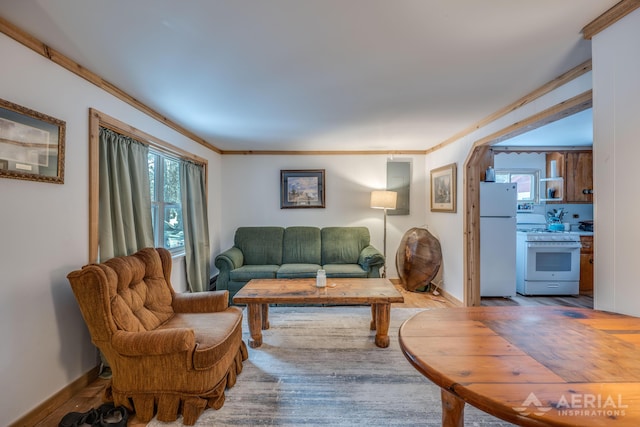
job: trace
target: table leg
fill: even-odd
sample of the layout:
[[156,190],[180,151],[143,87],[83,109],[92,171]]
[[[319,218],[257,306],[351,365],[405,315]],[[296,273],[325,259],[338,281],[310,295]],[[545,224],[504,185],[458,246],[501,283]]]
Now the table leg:
[[375,344],[379,347],[384,348],[388,347],[390,342],[388,334],[389,327],[390,321],[390,309],[391,307],[390,303],[379,303],[375,305],[375,317],[376,331]]
[[371,319],[372,319],[370,323],[370,330],[376,330],[376,304],[372,304],[371,307]]
[[253,348],[260,347],[262,344],[262,309],[261,304],[251,304],[251,303],[247,305],[248,315],[248,323],[250,335],[249,346]]
[[262,330],[266,330],[270,328],[269,317],[269,304],[262,304]]
[[453,394],[443,388],[441,390],[442,412],[442,427],[464,427],[464,408],[465,402]]

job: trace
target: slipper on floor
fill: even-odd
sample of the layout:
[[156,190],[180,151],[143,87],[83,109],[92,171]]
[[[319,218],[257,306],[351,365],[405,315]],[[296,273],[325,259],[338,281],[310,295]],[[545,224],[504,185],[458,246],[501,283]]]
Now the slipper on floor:
[[99,412],[99,424],[94,424],[103,427],[126,427],[128,419],[128,413],[127,409],[122,406],[114,407],[113,404],[105,404],[100,407]]
[[98,418],[103,414],[105,414],[109,411],[115,408],[115,406],[113,402],[107,402],[101,405],[97,408]]
[[61,420],[58,426],[61,427],[72,427],[91,426],[95,426],[98,421],[99,423],[100,416],[96,410],[92,408],[88,411],[83,413],[77,412],[71,412],[65,415]]

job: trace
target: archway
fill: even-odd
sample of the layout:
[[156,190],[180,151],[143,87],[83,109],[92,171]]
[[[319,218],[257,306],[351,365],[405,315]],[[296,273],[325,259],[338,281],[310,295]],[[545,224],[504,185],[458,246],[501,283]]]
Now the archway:
[[493,165],[493,151],[490,147],[497,143],[569,116],[592,107],[592,91],[590,90],[532,116],[524,120],[513,124],[475,142],[464,164],[463,173],[463,209],[464,217],[463,221],[464,257],[464,306],[479,306],[481,301],[480,296],[480,268],[479,195],[480,183],[484,178],[484,173],[488,166]]

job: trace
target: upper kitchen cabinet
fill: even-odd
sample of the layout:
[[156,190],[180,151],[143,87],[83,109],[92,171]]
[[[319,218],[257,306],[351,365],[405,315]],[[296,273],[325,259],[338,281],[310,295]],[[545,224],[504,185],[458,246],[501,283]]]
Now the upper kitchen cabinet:
[[593,159],[592,152],[567,152],[566,157],[566,168],[567,172],[566,187],[566,196],[567,202],[574,203],[593,203]]
[[[546,154],[546,176],[545,181],[553,180],[556,176],[564,178],[556,182],[557,186],[562,186],[561,192],[558,189],[553,198],[546,194],[546,203],[593,203],[593,170],[592,151],[567,151],[565,152],[554,152]],[[545,186],[541,185],[541,189],[549,186],[549,182],[544,182]]]

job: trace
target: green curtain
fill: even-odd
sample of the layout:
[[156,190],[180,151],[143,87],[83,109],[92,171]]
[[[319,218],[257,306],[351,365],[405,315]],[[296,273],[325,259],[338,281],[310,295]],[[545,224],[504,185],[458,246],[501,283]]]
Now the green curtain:
[[101,127],[99,137],[100,142],[99,155],[99,259],[103,261],[118,256],[130,255],[140,249],[154,246],[153,230],[151,212],[150,185],[148,167],[148,146],[131,138]]
[[206,194],[205,171],[203,166],[187,161],[182,161],[180,170],[181,176],[181,190],[185,244],[185,254],[187,283],[191,292],[200,292],[208,290],[210,278],[210,252]]

